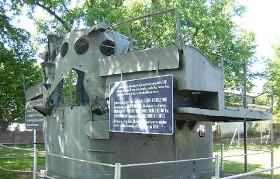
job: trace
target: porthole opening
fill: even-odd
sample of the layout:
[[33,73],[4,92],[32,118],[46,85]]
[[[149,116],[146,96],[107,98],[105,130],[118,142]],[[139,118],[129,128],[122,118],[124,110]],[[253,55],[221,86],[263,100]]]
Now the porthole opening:
[[100,47],[100,52],[104,55],[109,56],[113,55],[115,51],[115,43],[113,41],[109,40],[104,40],[100,46],[99,49]]
[[68,42],[64,42],[60,50],[60,53],[62,57],[63,57],[67,54],[69,46]]
[[74,48],[76,52],[76,53],[80,55],[85,53],[88,49],[89,48],[89,44],[87,40],[85,38],[82,38],[78,39],[75,43]]

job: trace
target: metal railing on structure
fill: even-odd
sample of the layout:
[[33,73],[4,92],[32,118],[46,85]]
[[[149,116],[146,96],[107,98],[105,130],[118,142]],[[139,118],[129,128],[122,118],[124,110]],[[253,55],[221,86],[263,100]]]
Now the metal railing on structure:
[[[212,173],[212,178],[223,178],[219,176],[221,176],[221,172],[225,169],[223,168],[224,164],[224,160],[227,158],[234,157],[238,157],[245,156],[245,154],[230,155],[223,155],[223,154],[222,150],[220,155],[211,156],[207,157],[190,159],[163,161],[145,163],[123,164],[120,163],[110,164],[98,162],[84,160],[61,155],[53,154],[54,153],[45,152],[45,154],[51,156],[63,159],[70,160],[78,162],[83,163],[94,165],[104,166],[112,168],[114,170],[112,178],[117,179],[121,179],[122,177],[122,169],[134,167],[142,167],[147,166],[158,165],[177,164],[185,162],[192,162],[210,160],[214,160],[214,169],[213,171],[208,171]],[[270,152],[270,156],[271,160],[270,168],[263,169],[249,172],[235,175],[231,176],[223,177],[225,179],[230,179],[244,177],[254,175],[265,172],[270,171],[270,174],[271,178],[274,178],[274,170],[279,169],[280,169],[280,166],[274,166],[274,151],[272,150],[270,151],[256,152],[254,153],[246,154],[248,156],[257,155]],[[0,170],[7,171],[7,172],[28,173],[33,173],[34,171],[13,170],[1,167],[0,166]],[[4,147],[9,149],[18,150],[22,150],[30,152],[33,152],[33,149],[29,149],[16,147],[12,147],[0,144],[0,147]],[[55,179],[55,176],[49,176],[41,172],[35,171],[35,174],[39,177],[51,179]]]
[[[115,29],[119,29],[119,30],[122,34],[127,35],[130,39],[134,39],[135,41],[139,43],[138,49],[142,49],[154,47],[163,47],[164,45],[159,38],[160,37],[161,37],[163,32],[158,32],[158,28],[154,27],[155,23],[153,23],[153,20],[158,20],[162,21],[164,17],[162,16],[166,16],[169,14],[174,14],[174,20],[175,20],[172,25],[174,25],[175,30],[171,32],[167,35],[172,39],[168,39],[165,45],[169,44],[173,44],[175,43],[180,49],[183,43],[183,39],[181,29],[182,29],[180,19],[179,13],[177,8],[169,8],[171,9],[167,9],[155,12],[151,12],[151,13],[136,17],[113,24],[112,27]],[[136,22],[141,22],[143,23],[142,27],[148,27],[147,29],[149,38],[145,40],[144,44],[140,44],[141,41],[138,41],[139,35],[140,34],[134,34],[132,33],[136,30],[132,30],[135,28],[139,28],[140,27],[135,27],[133,26],[137,26]],[[162,28],[170,26],[170,23],[169,25],[165,24],[165,25],[161,24]],[[140,30],[144,31],[146,29],[144,28]],[[166,30],[165,33],[167,32]],[[149,42],[148,44],[146,43]]]
[[[105,163],[97,162],[82,160],[65,156],[58,155],[46,152],[46,155],[50,155],[51,156],[65,159],[79,162],[84,163],[97,165],[109,167],[114,168],[114,179],[121,179],[122,173],[122,172],[125,168],[138,167],[146,167],[154,165],[160,165],[177,164],[187,162],[203,161],[208,160],[212,160],[216,158],[212,156],[203,158],[188,159],[180,160],[162,161],[146,163],[141,163],[123,164],[120,163],[110,164]],[[211,173],[215,173],[212,170],[208,172]]]

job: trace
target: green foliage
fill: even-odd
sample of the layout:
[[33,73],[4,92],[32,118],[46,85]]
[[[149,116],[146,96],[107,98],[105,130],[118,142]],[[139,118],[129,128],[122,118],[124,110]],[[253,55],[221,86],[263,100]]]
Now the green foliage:
[[[225,160],[224,163],[224,172],[228,173],[239,174],[243,172],[244,170],[244,164],[240,162],[230,161]],[[262,165],[252,164],[248,164],[248,172],[259,170],[264,169],[260,166]]]
[[1,85],[0,92],[0,110],[1,128],[4,129],[11,123],[16,121],[19,122],[23,122],[24,120],[25,101],[24,96],[24,89],[33,85],[41,81],[41,74],[40,69],[33,61],[25,60],[16,60],[12,52],[5,49],[0,49],[0,87]]
[[[34,152],[30,151],[17,150],[0,147],[0,157],[1,155],[0,163],[0,167],[3,168],[11,170],[13,170],[32,171],[33,157],[33,153]],[[28,173],[28,174],[24,173],[20,173],[4,171],[0,169],[0,179],[15,179],[23,177],[23,178],[27,178],[28,175],[30,179],[32,174]],[[39,153],[37,163],[38,161],[38,168],[44,167],[45,163],[45,155],[43,151],[41,150],[44,150],[44,146],[40,145],[39,144],[39,148],[40,152]],[[19,146],[22,148],[29,148],[32,146],[24,145]]]
[[[68,31],[71,29],[79,28],[79,22],[83,21],[86,25],[91,26],[99,22],[105,22],[110,25],[132,17],[140,16],[149,13],[176,7],[179,13],[181,21],[181,29],[184,39],[184,43],[198,48],[215,64],[219,64],[221,57],[240,62],[249,62],[254,53],[255,48],[254,41],[254,34],[250,32],[246,32],[239,29],[234,23],[232,17],[235,16],[241,16],[245,8],[239,5],[233,0],[216,0],[212,1],[204,0],[188,0],[184,1],[178,0],[157,0],[159,1],[149,0],[142,1],[136,0],[130,1],[116,0],[112,1],[106,0],[87,0],[79,7],[69,8],[71,3],[69,0],[45,0],[41,1],[33,0],[20,0],[24,3],[26,3],[32,7],[40,7],[51,14],[55,19],[51,22],[38,24],[41,30],[45,31],[51,27],[55,27],[60,31]],[[138,43],[139,48],[147,48],[155,46],[164,46],[173,44],[176,36],[176,30],[175,26],[176,22],[174,13],[170,13],[162,16],[157,16],[146,18],[128,25],[124,25],[117,30],[136,39]],[[226,86],[240,86],[242,70],[242,65],[232,64],[226,64],[225,72],[226,76]],[[59,21],[62,24],[58,25]],[[130,28],[130,31],[126,29]]]
[[280,69],[280,44],[274,47],[275,55],[274,59],[270,62],[268,66],[269,76],[269,82],[268,84],[269,88],[273,88],[274,92],[274,97],[275,101],[274,106],[274,116],[275,122],[280,123]]
[[242,97],[238,96],[225,96],[225,106],[237,107],[241,107],[243,106]]
[[[86,4],[83,8],[87,9],[86,14],[87,24],[92,26],[92,22],[105,21],[110,24],[133,17],[174,7],[177,7],[180,15],[182,29],[181,29],[184,39],[184,43],[196,47],[201,50],[203,54],[207,56],[216,66],[220,61],[222,57],[238,62],[246,62],[250,64],[255,49],[254,40],[255,38],[253,33],[241,31],[234,23],[232,19],[233,15],[241,15],[244,10],[244,7],[236,5],[233,0],[217,0],[213,1],[201,0],[189,0],[185,1],[175,0],[160,0],[158,1],[133,1],[128,5],[120,2],[112,5],[105,1],[94,1],[90,4]],[[162,16],[156,16],[143,19],[130,24],[131,33],[129,34],[127,30],[123,30],[128,26],[120,27],[119,31],[136,39],[139,48],[147,48],[155,46],[166,46],[174,43],[176,36],[176,23],[174,14],[170,13]],[[226,87],[241,86],[242,72],[242,64],[234,64],[226,63],[225,67]]]
[[263,94],[265,95],[258,96],[256,99],[256,104],[266,106],[268,106],[270,101],[270,96],[267,94]]
[[[143,1],[137,0],[130,1],[116,0],[112,1],[106,0],[85,0],[82,5],[74,7],[70,0],[44,0],[40,1],[34,0],[16,0],[14,4],[28,5],[31,9],[40,8],[51,15],[53,19],[49,21],[45,21],[39,20],[31,16],[36,22],[40,31],[45,34],[53,32],[53,28],[58,32],[66,32],[72,29],[77,29],[81,23],[91,26],[99,22],[105,22],[111,25],[133,17],[135,17],[150,13],[164,10],[176,7],[179,14],[181,26],[180,30],[182,34],[184,44],[196,47],[216,66],[220,63],[221,58],[225,58],[240,63],[233,63],[225,62],[225,87],[240,87],[241,85],[243,71],[242,66],[242,62],[252,63],[255,47],[254,42],[255,38],[253,33],[249,32],[243,31],[236,26],[233,20],[233,16],[241,16],[245,9],[244,7],[237,4],[235,0],[215,0],[211,1],[205,0],[187,0],[183,1],[179,0],[147,0]],[[138,49],[155,47],[156,46],[162,47],[175,44],[176,38],[176,23],[174,11],[160,16],[148,17],[135,22],[117,27],[118,31],[137,40]],[[252,88],[252,84],[248,82],[248,89]]]
[[69,72],[65,73],[63,77],[64,81],[63,88],[63,103],[66,104],[73,105],[77,105],[76,88],[77,81],[78,79],[78,74],[74,71],[76,70],[72,70]]
[[0,100],[0,129],[4,129],[11,123],[15,121],[19,122],[23,122],[24,118],[25,101],[24,98],[24,83],[26,88],[31,86],[41,80],[41,75],[40,68],[34,64],[34,60],[29,60],[33,58],[33,53],[29,39],[29,33],[22,29],[13,26],[10,22],[13,16],[10,14],[16,14],[17,9],[12,4],[0,2],[0,24],[1,28],[0,35]]
[[[73,23],[83,21],[86,25],[91,26],[99,22],[105,22],[110,25],[132,17],[140,16],[149,13],[176,7],[180,16],[184,43],[199,48],[213,63],[217,64],[220,62],[221,56],[239,62],[250,62],[250,59],[254,53],[255,48],[254,41],[254,34],[250,32],[246,32],[239,29],[234,23],[232,17],[241,15],[244,11],[244,7],[236,4],[234,0],[216,0],[212,1],[204,0],[188,0],[184,1],[178,0],[157,0],[159,1],[149,0],[141,1],[137,0],[129,1],[117,0],[113,1],[103,0],[86,0],[82,6],[69,9],[70,1],[66,0],[44,0],[39,2],[35,0],[21,0],[33,8],[39,6],[55,17],[52,23],[43,23],[39,24],[42,30],[51,27],[62,28],[67,31],[79,27]],[[147,48],[155,45],[160,46],[171,45],[174,41],[176,32],[175,25],[175,14],[170,13],[162,16],[157,16],[146,18],[120,28],[118,30],[137,39],[139,47],[143,48]],[[240,85],[241,65],[229,65],[226,69],[226,76],[230,77],[228,80],[229,85],[233,81]],[[63,26],[58,26],[56,22],[61,22]],[[128,25],[131,30],[131,35],[127,29]]]
[[33,55],[30,41],[29,40],[29,33],[22,29],[14,26],[11,23],[13,16],[16,12],[16,11],[12,5],[13,4],[5,3],[1,1],[0,4],[0,47],[3,51],[3,49],[7,49],[13,53],[15,58],[18,60],[24,59]]
[[83,7],[85,10],[85,17],[87,25],[91,26],[92,25],[96,24],[98,22],[105,22],[109,24],[111,24],[119,20],[119,19],[123,19],[126,12],[126,10],[123,5],[123,0],[117,0],[111,1],[105,0],[89,0],[88,2],[87,0]]

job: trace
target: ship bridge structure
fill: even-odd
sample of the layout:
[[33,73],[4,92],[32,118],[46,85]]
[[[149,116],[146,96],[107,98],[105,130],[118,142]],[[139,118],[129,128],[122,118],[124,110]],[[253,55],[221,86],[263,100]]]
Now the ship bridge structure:
[[[46,165],[49,175],[65,178],[113,178],[114,172],[110,167],[83,163],[55,156],[64,156],[77,159],[111,164],[118,163],[124,164],[200,158],[212,156],[212,143],[213,137],[212,133],[211,122],[222,121],[230,122],[243,121],[271,120],[272,116],[271,112],[248,110],[250,109],[229,108],[225,107],[224,84],[224,77],[223,70],[216,67],[196,48],[181,44],[165,47],[157,47],[140,50],[134,50],[134,40],[115,31],[105,24],[98,24],[90,28],[73,31],[62,36],[49,35],[47,52],[43,56],[44,60],[42,64],[44,79],[42,83],[26,91],[26,101],[32,101],[42,97],[43,104],[32,106],[44,116],[44,132],[46,152],[51,155],[46,155]],[[168,87],[172,93],[172,109],[164,110],[172,116],[172,132],[167,134],[159,134],[139,131],[133,132],[112,130],[110,125],[115,121],[113,112],[112,99],[112,84],[143,79],[155,79],[172,76],[172,85]],[[131,167],[122,169],[122,178],[183,178],[209,176],[207,172],[212,170],[212,161],[208,160],[189,162],[178,164],[173,163],[159,166],[139,167]],[[133,119],[134,126],[141,126],[143,121],[147,123],[147,118],[135,115]],[[129,113],[126,107],[123,113]],[[125,121],[121,126],[128,125]],[[156,117],[151,121],[157,121]]]

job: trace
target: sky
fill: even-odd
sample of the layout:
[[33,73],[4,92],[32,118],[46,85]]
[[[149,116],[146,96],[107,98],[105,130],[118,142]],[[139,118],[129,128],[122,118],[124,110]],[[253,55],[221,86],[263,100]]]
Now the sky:
[[[235,22],[242,28],[254,32],[256,36],[256,45],[257,43],[256,51],[256,55],[255,55],[258,60],[258,62],[252,65],[248,70],[256,72],[261,72],[265,71],[265,65],[263,64],[263,60],[268,59],[272,59],[274,54],[272,46],[277,43],[280,43],[280,25],[279,21],[280,13],[280,0],[237,0],[238,3],[245,6],[246,10],[242,17],[234,18]],[[22,27],[28,30],[33,36],[37,35],[36,27],[34,26],[33,22],[23,15],[17,19],[17,24]],[[257,93],[262,93],[262,87],[265,82],[266,81],[257,79],[252,82],[257,86],[253,89]],[[46,19],[51,17],[41,9],[36,7],[34,15],[37,17]],[[80,4],[82,0],[72,0],[72,6],[74,7]],[[40,49],[42,52],[43,48]]]
[[[265,71],[265,65],[263,64],[264,60],[268,59],[272,59],[274,55],[273,45],[280,43],[280,25],[279,21],[280,13],[280,0],[238,0],[238,3],[243,5],[246,7],[246,11],[241,18],[235,19],[236,23],[244,29],[254,32],[256,36],[256,45],[257,43],[256,51],[256,55],[258,62],[253,65],[249,69],[250,71],[259,72]],[[253,89],[257,93],[261,93],[265,80],[256,79],[252,82],[257,86]]]
[[280,13],[280,0],[239,0],[239,3],[246,6],[246,11],[242,18],[238,19],[236,22],[243,28],[253,31],[256,35],[257,48],[256,51],[258,56],[273,57],[273,50],[271,47],[275,44],[280,42],[280,25],[279,21]]

